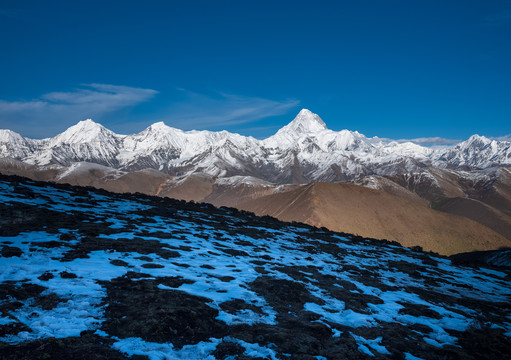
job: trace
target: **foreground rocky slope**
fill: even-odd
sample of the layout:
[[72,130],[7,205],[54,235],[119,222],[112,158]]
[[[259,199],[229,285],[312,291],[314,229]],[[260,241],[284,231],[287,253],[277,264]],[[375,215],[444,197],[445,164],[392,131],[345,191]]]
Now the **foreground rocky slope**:
[[268,217],[261,218],[229,208],[216,209],[206,204],[192,204],[164,198],[113,194],[94,189],[38,183],[20,178],[0,177],[0,241],[1,245],[0,300],[0,357],[8,359],[29,358],[113,358],[138,357],[186,359],[509,359],[511,340],[510,274],[507,270],[477,269],[453,265],[449,259],[404,248],[398,245],[320,229],[297,223],[284,223]]

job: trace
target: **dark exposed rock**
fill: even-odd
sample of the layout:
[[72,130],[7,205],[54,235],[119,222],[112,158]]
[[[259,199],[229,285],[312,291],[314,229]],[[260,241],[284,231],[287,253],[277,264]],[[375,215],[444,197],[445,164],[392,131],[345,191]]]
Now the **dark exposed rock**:
[[129,267],[129,264],[126,262],[122,260],[116,259],[110,261],[111,264],[117,266]]
[[[95,335],[92,331],[82,332],[81,337],[71,337],[60,339],[51,338],[22,343],[15,345],[8,345],[0,343],[0,358],[4,360],[32,359],[37,360],[45,360],[49,359],[64,360],[74,359],[79,360],[94,360],[107,359],[115,360],[128,358],[118,351],[111,348],[112,340]],[[144,356],[136,356],[128,357],[132,360],[137,360],[148,359]]]
[[216,349],[212,352],[212,354],[216,359],[221,360],[225,359],[228,357],[236,356],[236,358],[238,358],[245,352],[245,348],[240,345],[236,343],[230,342],[225,342],[225,341],[217,345]]
[[222,308],[221,309],[229,313],[234,314],[239,311],[242,310],[250,310],[254,312],[259,314],[263,314],[262,310],[258,307],[254,305],[246,303],[246,302],[240,299],[235,299],[233,300],[227,301],[220,304],[218,305]]
[[12,283],[5,282],[0,285],[0,300],[8,300],[9,297],[11,297],[21,301],[38,296],[42,292],[47,289],[44,287],[36,284],[30,283],[23,283],[19,286]]
[[3,316],[8,317],[9,313],[10,312],[20,308],[23,306],[23,303],[19,301],[11,299],[10,301],[6,301],[1,303],[0,306],[0,312]]
[[184,284],[191,284],[195,283],[195,281],[183,278],[178,276],[173,276],[175,277],[158,277],[154,280],[160,284],[174,288],[177,288]]
[[142,256],[134,258],[136,259],[147,262],[153,262],[153,259],[151,257],[145,256]]
[[1,255],[4,257],[20,257],[22,254],[23,253],[21,249],[17,247],[11,246],[3,246],[1,251]]
[[185,263],[172,262],[172,264],[180,267],[186,268],[190,267],[190,265]]
[[308,302],[316,302],[320,304],[324,304],[324,301],[311,295],[304,285],[299,283],[286,280],[277,279],[267,276],[261,276],[248,285],[256,292],[262,295],[271,306],[281,311],[297,311],[302,309],[304,304]]
[[219,312],[206,304],[211,300],[184,293],[180,291],[157,288],[160,281],[141,279],[136,282],[124,277],[101,283],[107,288],[107,297],[105,301],[107,305],[105,313],[106,319],[101,328],[111,335],[122,338],[133,337],[139,337],[146,341],[159,342],[170,342],[178,347],[207,340],[212,337],[221,337],[227,332],[227,326],[215,318]]
[[149,269],[160,268],[164,268],[164,266],[160,264],[154,263],[144,263],[146,264],[142,264],[141,267]]
[[60,241],[56,241],[52,240],[54,241],[38,242],[32,242],[31,245],[36,247],[45,248],[56,248],[65,245],[65,243]]
[[33,304],[35,306],[39,306],[44,310],[50,310],[56,307],[60,303],[65,302],[68,300],[62,298],[57,295],[53,293],[46,295],[41,295],[36,298]]
[[133,272],[134,271],[129,271],[125,274],[126,278],[131,279],[149,278],[153,277],[150,274]]
[[66,279],[73,279],[77,278],[77,276],[76,274],[65,271],[64,271],[60,273],[60,277]]
[[[25,331],[30,332],[30,328],[23,324],[19,322],[11,322],[13,323],[4,324],[0,324],[0,336],[13,335],[15,335],[23,331]],[[0,355],[2,352],[2,344],[0,341]]]
[[449,257],[454,263],[460,265],[476,267],[483,266],[491,266],[504,268],[511,269],[511,248],[503,248],[503,249],[488,251],[477,251],[465,253],[457,254],[453,255]]
[[[180,256],[179,252],[166,249],[163,243],[156,240],[151,240],[139,238],[127,239],[120,238],[119,239],[88,237],[83,237],[77,245],[73,246],[73,249],[66,253],[63,260],[71,261],[77,258],[87,258],[89,253],[93,251],[104,250],[112,250],[117,252],[128,253],[132,252],[144,254],[155,254],[160,256],[165,259],[175,258]],[[148,261],[153,261],[150,257]]]
[[437,312],[424,305],[408,303],[399,302],[400,306],[401,305],[405,307],[399,310],[400,315],[401,314],[405,314],[415,316],[423,316],[437,319],[441,319],[441,315]]
[[60,240],[63,241],[68,241],[75,240],[75,236],[71,234],[67,233],[62,233],[60,236]]

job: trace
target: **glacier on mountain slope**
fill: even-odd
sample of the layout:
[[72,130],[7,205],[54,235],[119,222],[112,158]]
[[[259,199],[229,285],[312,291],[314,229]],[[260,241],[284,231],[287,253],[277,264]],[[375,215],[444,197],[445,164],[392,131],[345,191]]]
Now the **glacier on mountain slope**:
[[8,130],[0,130],[0,156],[13,158],[29,164],[43,166],[52,164],[67,166],[77,162],[90,162],[126,171],[132,171],[148,168],[156,169],[172,175],[185,176],[194,173],[204,173],[214,177],[249,176],[276,183],[318,181],[339,181],[366,175],[391,175],[399,173],[419,171],[430,166],[459,169],[477,169],[511,165],[511,142],[493,140],[476,135],[454,146],[435,148],[421,146],[410,142],[392,141],[366,137],[358,132],[349,130],[335,131],[329,130],[321,118],[304,108],[292,122],[282,128],[271,137],[261,140],[223,131],[184,131],[170,127],[161,122],[153,124],[140,133],[129,135],[118,135],[89,119],[78,123],[55,137],[41,140],[28,139]]

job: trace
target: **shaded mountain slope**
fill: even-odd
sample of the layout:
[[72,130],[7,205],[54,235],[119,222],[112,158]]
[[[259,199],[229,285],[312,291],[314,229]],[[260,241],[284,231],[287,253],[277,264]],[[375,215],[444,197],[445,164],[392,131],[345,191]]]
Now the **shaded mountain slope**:
[[511,248],[502,248],[504,249],[485,251],[479,251],[473,252],[456,254],[449,257],[456,264],[462,265],[477,266],[496,266],[500,268],[504,268],[511,269]]
[[480,201],[467,198],[456,198],[452,199],[449,199],[438,205],[435,208],[441,211],[465,217],[471,219],[480,223],[509,239],[511,239],[511,217],[492,207]]
[[511,245],[511,241],[487,227],[464,217],[439,212],[403,198],[382,192],[350,184],[340,183],[315,183],[303,186],[299,186],[290,191],[270,195],[238,205],[242,209],[252,211],[259,215],[270,215],[286,221],[299,221],[339,231],[359,234],[363,236],[395,240],[406,246],[419,245],[425,249],[444,254],[451,254],[476,250],[488,250]]
[[[277,191],[279,187],[277,187],[273,184],[267,183],[262,181],[248,182],[244,180],[240,182],[228,182],[221,180],[213,184],[212,192],[201,201],[210,203],[216,206],[224,206],[235,207],[244,202],[272,194]],[[281,188],[293,187],[290,185],[288,186],[281,186]]]
[[489,189],[485,192],[477,196],[476,198],[499,210],[503,212],[509,216],[511,216],[511,168],[501,168],[495,181]]
[[464,189],[460,183],[460,176],[456,172],[444,169],[432,168],[420,172],[404,173],[388,177],[391,180],[403,187],[409,190],[431,203],[434,203],[449,198],[462,197],[466,195]]
[[[434,207],[444,202],[449,199],[465,197],[481,201],[506,214],[511,215],[511,169],[502,167],[470,172],[433,168],[422,171],[410,173],[405,173],[393,176],[386,176],[387,179],[428,201]],[[371,183],[372,177],[357,180],[356,182],[365,186],[371,187]]]
[[[510,226],[511,222],[511,170],[503,167],[474,172],[458,171],[431,168],[425,171],[389,177],[387,180],[418,195],[428,202],[432,208],[472,219],[496,231],[511,240]],[[366,177],[355,182],[368,187],[379,188],[388,192],[389,187],[378,186],[378,181],[375,186],[373,177]]]
[[377,190],[380,190],[393,195],[409,200],[416,203],[420,205],[426,206],[430,203],[428,200],[423,198],[416,193],[406,188],[391,180],[384,177],[378,176],[373,175],[357,179],[353,181],[354,184]]
[[64,170],[56,168],[41,168],[34,165],[30,165],[18,160],[11,158],[7,157],[5,158],[0,158],[0,174],[7,175],[15,175],[30,178],[37,181],[54,181],[59,174]]
[[172,178],[170,176],[152,169],[146,169],[123,174],[120,176],[104,178],[96,184],[91,185],[93,186],[110,191],[120,193],[133,193],[156,194],[160,191],[162,183],[166,182]]
[[320,229],[297,223],[292,224],[227,208],[216,209],[207,204],[192,204],[164,198],[114,194],[94,189],[38,183],[18,178],[0,177],[0,359],[34,358],[119,359],[129,357],[209,360],[314,359],[510,359],[511,335],[510,272],[454,266],[450,260],[383,242]]
[[193,201],[197,202],[201,201],[206,197],[211,194],[213,187],[214,179],[210,177],[198,174],[194,174],[187,177],[170,182],[161,184],[159,190],[155,195],[188,201]]

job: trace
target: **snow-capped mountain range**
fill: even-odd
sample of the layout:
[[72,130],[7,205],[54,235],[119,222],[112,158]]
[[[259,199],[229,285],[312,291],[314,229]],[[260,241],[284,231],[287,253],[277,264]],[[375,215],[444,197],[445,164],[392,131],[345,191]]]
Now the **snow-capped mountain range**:
[[68,166],[78,162],[90,162],[125,171],[132,171],[149,168],[173,175],[184,176],[196,173],[203,173],[215,177],[250,176],[278,183],[300,183],[312,181],[342,181],[373,174],[388,175],[411,172],[430,167],[470,170],[501,166],[511,166],[511,140],[494,140],[476,135],[454,146],[438,148],[425,147],[409,142],[383,140],[378,138],[369,138],[355,131],[343,130],[338,132],[330,130],[319,116],[303,108],[292,122],[280,129],[274,136],[261,140],[223,131],[184,131],[170,127],[161,122],[152,125],[138,134],[120,135],[89,119],[78,123],[55,137],[39,140],[29,139],[9,130],[0,130],[0,157],[13,158],[28,164],[40,166]]

